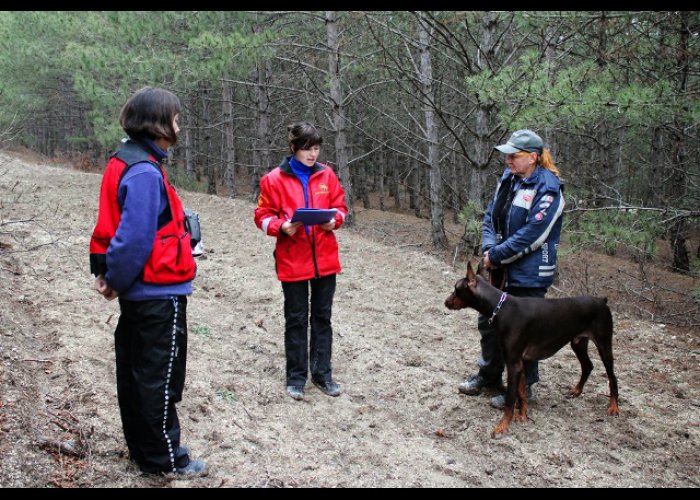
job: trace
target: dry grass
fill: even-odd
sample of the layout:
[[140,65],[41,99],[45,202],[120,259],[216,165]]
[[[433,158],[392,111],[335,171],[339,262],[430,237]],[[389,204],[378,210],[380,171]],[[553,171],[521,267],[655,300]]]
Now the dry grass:
[[[543,363],[530,423],[512,426],[506,438],[493,441],[488,435],[500,416],[483,398],[459,396],[455,386],[474,369],[479,346],[474,312],[447,312],[442,303],[463,270],[452,268],[451,259],[428,253],[408,218],[360,220],[365,229],[338,232],[344,266],[334,306],[334,374],[345,390],[339,398],[328,398],[309,385],[305,402],[296,403],[284,394],[282,292],[273,272],[272,242],[252,225],[252,203],[183,192],[185,203],[201,212],[206,248],[189,306],[190,339],[187,382],[183,401],[179,406],[184,443],[211,465],[208,476],[189,479],[141,476],[126,459],[116,400],[112,336],[119,308],[92,292],[87,257],[88,239],[95,221],[100,176],[1,156],[0,160],[0,221],[26,221],[0,226],[0,451],[3,457],[0,479],[2,487],[311,487],[620,486],[678,487],[699,486],[700,341],[696,331],[671,332],[663,326],[616,311],[615,352],[621,397],[619,418],[605,417],[607,381],[599,362],[581,399],[569,400],[562,394],[577,377],[576,358],[566,349]],[[70,455],[45,443],[68,443],[82,440],[83,457]],[[383,244],[358,233],[380,234]],[[397,241],[391,230],[404,231],[404,239]]]

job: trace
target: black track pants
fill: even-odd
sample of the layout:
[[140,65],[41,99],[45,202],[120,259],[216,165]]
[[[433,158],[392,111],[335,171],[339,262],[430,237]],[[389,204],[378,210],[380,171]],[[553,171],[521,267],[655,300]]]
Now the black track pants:
[[186,369],[187,334],[186,311],[187,299],[183,296],[165,300],[135,301],[120,300],[121,314],[115,333],[117,392],[124,434],[131,459],[137,462],[144,472],[174,472],[175,468],[185,466],[189,460],[187,453],[180,447],[180,428],[175,406],[182,398]]
[[[286,369],[287,385],[305,386],[310,368],[312,379],[322,382],[332,381],[332,370],[331,361],[333,333],[331,320],[333,299],[336,287],[336,274],[325,277],[298,282],[282,283],[284,295]],[[309,321],[311,335],[308,337]],[[309,300],[309,288],[312,295]]]

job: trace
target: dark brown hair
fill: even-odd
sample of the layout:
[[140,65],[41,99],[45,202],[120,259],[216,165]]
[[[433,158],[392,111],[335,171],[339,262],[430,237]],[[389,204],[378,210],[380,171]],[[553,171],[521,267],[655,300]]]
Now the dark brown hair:
[[316,128],[312,123],[306,121],[302,121],[287,126],[288,134],[288,139],[292,152],[309,149],[313,146],[322,144],[323,140],[320,134]]
[[177,96],[171,92],[164,89],[151,87],[143,87],[134,93],[126,102],[120,111],[119,123],[129,137],[136,140],[146,138],[153,140],[160,138],[165,138],[173,145],[177,143],[177,137],[173,125],[174,117],[181,112],[181,103]]

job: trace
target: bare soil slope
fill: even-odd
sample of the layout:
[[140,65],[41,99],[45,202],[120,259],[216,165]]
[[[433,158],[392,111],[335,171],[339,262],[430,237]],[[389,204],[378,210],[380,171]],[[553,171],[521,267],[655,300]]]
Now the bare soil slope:
[[607,379],[595,352],[590,353],[596,366],[582,398],[570,401],[563,394],[577,379],[579,367],[574,355],[567,348],[541,364],[541,379],[527,424],[514,424],[505,438],[493,441],[489,433],[500,417],[484,396],[466,397],[457,393],[457,384],[474,369],[480,346],[474,311],[449,312],[442,304],[462,272],[412,247],[374,242],[351,230],[338,231],[344,270],[339,279],[334,310],[334,374],[345,392],[338,398],[328,398],[309,384],[305,402],[295,402],[284,394],[282,291],[273,272],[273,241],[254,228],[252,203],[184,192],[185,204],[200,211],[207,252],[200,262],[195,292],[189,303],[188,373],[184,400],[179,406],[184,442],[211,466],[208,476],[190,479],[143,476],[126,460],[117,406],[112,335],[119,314],[117,302],[106,302],[92,290],[88,264],[88,239],[95,221],[100,176],[0,155],[0,478],[1,487],[81,486],[86,487],[283,487],[302,486],[325,487],[546,487],[687,487],[700,485],[700,368],[700,343],[697,332],[673,333],[665,327],[616,313],[615,357],[621,397],[619,418],[606,417]]

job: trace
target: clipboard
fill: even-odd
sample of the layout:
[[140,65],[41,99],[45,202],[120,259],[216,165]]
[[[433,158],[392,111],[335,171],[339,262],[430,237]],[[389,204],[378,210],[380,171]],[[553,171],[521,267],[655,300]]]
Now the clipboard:
[[302,208],[297,208],[290,222],[294,223],[299,221],[306,225],[315,225],[324,224],[331,221],[334,218],[338,211],[337,209],[324,209]]

